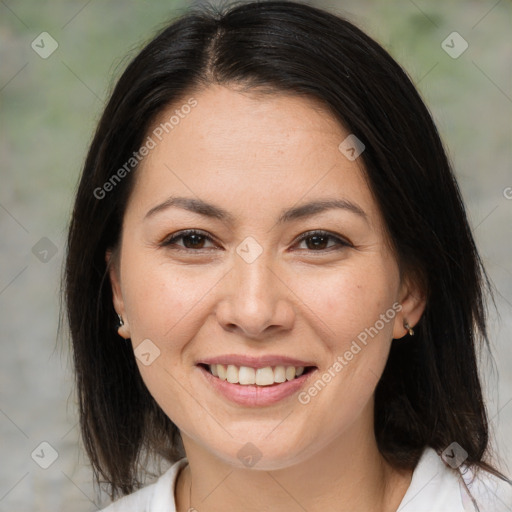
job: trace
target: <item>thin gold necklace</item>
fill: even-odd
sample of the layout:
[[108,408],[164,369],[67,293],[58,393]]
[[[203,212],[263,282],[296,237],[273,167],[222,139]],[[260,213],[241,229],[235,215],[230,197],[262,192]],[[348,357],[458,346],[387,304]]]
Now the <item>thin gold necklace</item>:
[[191,497],[192,481],[190,469],[189,468],[190,478],[189,496],[189,506],[187,512],[191,512],[189,511],[193,510],[191,506]]

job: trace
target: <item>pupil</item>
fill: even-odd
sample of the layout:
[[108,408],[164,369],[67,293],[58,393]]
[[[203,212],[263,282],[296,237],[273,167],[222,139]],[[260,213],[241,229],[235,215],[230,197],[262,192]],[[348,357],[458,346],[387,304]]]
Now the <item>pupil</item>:
[[323,240],[324,243],[320,242],[320,246],[319,247],[318,243],[311,244],[308,243],[308,248],[324,248],[327,237],[326,236],[314,235],[310,237],[309,236],[309,240],[315,240],[318,242],[318,240]]
[[[188,235],[183,238],[184,242],[184,245],[188,248],[196,248],[201,245],[202,240],[200,240],[204,237],[201,235],[195,234],[192,234]],[[192,244],[186,242],[188,241],[186,240],[190,241],[191,239],[196,241],[194,242],[193,240]]]

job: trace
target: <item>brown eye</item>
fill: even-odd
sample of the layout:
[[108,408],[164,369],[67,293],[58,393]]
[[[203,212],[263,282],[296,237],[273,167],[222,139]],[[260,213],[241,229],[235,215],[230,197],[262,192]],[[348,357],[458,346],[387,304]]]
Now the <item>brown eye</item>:
[[[176,249],[180,250],[184,250],[205,249],[204,245],[207,240],[211,240],[211,238],[201,232],[194,230],[188,230],[180,232],[165,240],[161,245],[167,247],[175,246]],[[176,242],[183,239],[183,245],[177,244]]]
[[[350,243],[337,236],[336,236],[324,231],[317,231],[313,232],[309,232],[304,234],[300,237],[299,243],[306,242],[306,249],[312,251],[321,252],[336,246],[341,247],[349,247],[352,245]],[[329,240],[333,240],[335,243],[329,246]]]
[[181,237],[184,243],[184,247],[192,249],[197,248],[203,248],[205,236],[194,234],[189,234],[191,235],[186,235]]
[[328,241],[331,237],[322,235],[314,235],[306,238],[304,240],[308,249],[311,250],[324,249],[327,247]]

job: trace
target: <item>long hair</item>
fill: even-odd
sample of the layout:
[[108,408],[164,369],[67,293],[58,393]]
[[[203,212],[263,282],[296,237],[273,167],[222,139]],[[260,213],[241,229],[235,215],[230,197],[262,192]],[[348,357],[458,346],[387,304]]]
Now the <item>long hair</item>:
[[466,464],[500,474],[486,460],[489,440],[488,423],[477,366],[479,347],[488,345],[483,294],[489,283],[470,230],[460,192],[432,117],[405,72],[382,47],[347,20],[309,5],[282,0],[236,4],[219,8],[209,5],[194,8],[164,28],[129,64],[118,81],[105,108],[86,157],[70,222],[64,283],[67,315],[72,340],[82,437],[98,483],[103,480],[109,484],[111,497],[132,492],[141,485],[137,471],[142,455],[154,454],[172,463],[184,455],[179,430],[155,402],[141,379],[131,346],[119,338],[105,259],[105,250],[117,248],[124,212],[137,168],[125,176],[104,199],[97,191],[139,150],[156,115],[193,92],[217,83],[273,94],[289,93],[321,101],[338,121],[366,145],[362,157],[365,177],[385,221],[401,272],[421,280],[427,295],[426,309],[416,328],[414,341],[403,343],[394,340],[384,372],[375,391],[375,432],[380,452],[393,467],[414,469],[424,447],[431,446],[439,453],[456,440],[468,453]]

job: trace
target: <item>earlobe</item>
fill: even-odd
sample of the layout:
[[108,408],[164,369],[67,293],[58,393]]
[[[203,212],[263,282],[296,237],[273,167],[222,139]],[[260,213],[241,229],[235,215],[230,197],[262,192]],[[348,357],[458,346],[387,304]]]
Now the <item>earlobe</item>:
[[111,285],[113,305],[118,317],[118,334],[122,337],[126,339],[130,338],[130,332],[125,312],[124,303],[121,290],[120,278],[120,274],[117,263],[117,259],[114,255],[111,249],[108,249],[105,254],[105,259]]
[[417,280],[406,279],[401,288],[400,303],[402,308],[397,316],[397,320],[394,325],[393,332],[393,339],[399,339],[407,335],[414,335],[414,327],[419,321],[426,307],[426,295],[424,291]]

